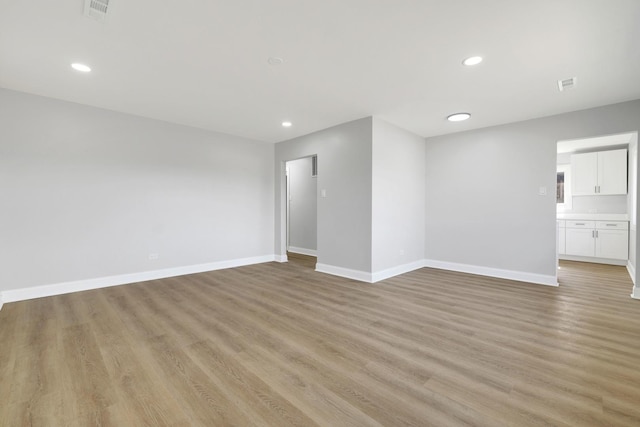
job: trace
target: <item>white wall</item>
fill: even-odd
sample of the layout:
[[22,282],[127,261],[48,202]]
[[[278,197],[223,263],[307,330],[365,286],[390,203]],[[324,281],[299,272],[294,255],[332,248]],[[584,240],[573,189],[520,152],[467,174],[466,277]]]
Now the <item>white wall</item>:
[[374,273],[405,266],[410,270],[412,263],[424,260],[425,212],[425,143],[423,138],[377,118],[373,118],[373,142],[372,157],[373,161],[372,200],[372,269]]
[[289,251],[313,256],[317,255],[317,178],[312,176],[312,156],[287,162],[289,185]]
[[[549,279],[555,277],[555,219],[556,143],[560,140],[581,138],[635,131],[640,127],[640,100],[532,120],[427,139],[426,161],[427,165],[427,200],[425,258],[445,263],[497,269],[535,275]],[[543,186],[547,188],[547,196],[538,196],[538,189]]]
[[[215,262],[273,255],[274,236],[273,203],[273,146],[240,138],[7,90],[0,90],[0,193],[3,199],[0,214],[0,291]],[[158,253],[158,260],[149,260],[149,253]]]
[[281,256],[285,255],[286,232],[284,213],[286,208],[284,168],[287,161],[317,154],[319,167],[318,182],[318,191],[326,190],[326,197],[318,197],[317,224],[317,269],[338,274],[364,278],[371,270],[371,180],[372,156],[371,152],[372,118],[368,117],[276,144],[275,150],[276,194],[276,233],[275,252]]

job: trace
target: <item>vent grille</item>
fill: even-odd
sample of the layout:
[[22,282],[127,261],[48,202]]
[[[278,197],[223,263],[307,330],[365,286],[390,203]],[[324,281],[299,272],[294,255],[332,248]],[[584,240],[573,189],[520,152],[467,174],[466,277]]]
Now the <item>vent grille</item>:
[[84,15],[98,21],[103,22],[106,20],[107,14],[109,7],[110,0],[85,0],[84,11]]
[[577,83],[577,78],[575,77],[574,77],[562,80],[558,80],[558,87],[561,92],[565,90],[574,88],[575,87]]

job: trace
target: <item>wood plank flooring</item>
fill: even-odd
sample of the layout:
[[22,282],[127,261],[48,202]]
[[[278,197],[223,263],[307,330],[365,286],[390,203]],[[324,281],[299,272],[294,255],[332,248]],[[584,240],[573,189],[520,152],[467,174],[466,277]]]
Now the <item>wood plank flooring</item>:
[[288,264],[270,263],[8,304],[0,311],[0,426],[8,426],[404,426],[640,426],[640,301],[630,299],[631,283],[624,268],[563,261],[559,289],[431,269],[423,269],[372,285],[317,273],[292,259]]
[[290,252],[287,252],[287,256],[289,261],[299,266],[309,268],[315,270],[315,266],[317,261],[317,257]]

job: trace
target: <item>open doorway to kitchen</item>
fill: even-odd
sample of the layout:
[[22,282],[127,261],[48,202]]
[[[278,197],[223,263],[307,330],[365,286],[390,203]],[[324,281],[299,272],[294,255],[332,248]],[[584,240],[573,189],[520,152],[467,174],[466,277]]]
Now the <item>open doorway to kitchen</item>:
[[609,265],[626,271],[634,284],[637,257],[636,243],[638,139],[637,132],[580,139],[557,141],[557,190],[556,194],[558,274],[559,284],[562,285],[563,275],[576,270],[593,268],[593,264]]
[[314,270],[317,259],[317,182],[318,168],[317,155],[310,156],[286,162],[286,241],[287,257],[289,261]]

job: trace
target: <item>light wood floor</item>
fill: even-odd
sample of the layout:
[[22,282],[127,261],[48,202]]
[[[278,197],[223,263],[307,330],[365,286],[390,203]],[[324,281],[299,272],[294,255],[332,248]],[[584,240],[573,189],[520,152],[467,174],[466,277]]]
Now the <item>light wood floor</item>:
[[300,254],[291,252],[287,252],[288,261],[294,263],[299,266],[304,267],[315,270],[315,266],[317,261],[317,257]]
[[623,267],[563,262],[560,289],[428,269],[424,269],[372,285],[313,272],[293,261],[287,264],[272,263],[8,304],[0,312],[0,426],[217,426],[221,425],[432,426],[478,425],[483,426],[640,426],[640,301],[630,299],[631,283]]

